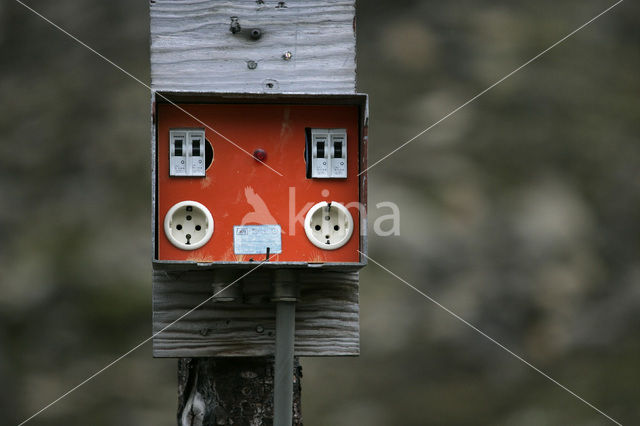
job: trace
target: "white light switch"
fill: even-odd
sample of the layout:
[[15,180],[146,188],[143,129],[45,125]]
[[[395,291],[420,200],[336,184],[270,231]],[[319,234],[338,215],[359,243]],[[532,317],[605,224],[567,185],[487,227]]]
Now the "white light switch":
[[204,129],[174,129],[170,131],[170,139],[169,154],[170,158],[169,167],[169,172],[170,176],[184,176],[205,177],[205,134]]
[[188,163],[189,165],[188,170],[190,170],[190,176],[205,176],[205,150],[204,131],[189,131],[190,146],[190,150],[188,158]]
[[311,146],[312,162],[312,177],[318,178],[323,177],[329,177],[329,136],[326,129],[312,129],[312,142]]
[[347,178],[347,138],[346,129],[311,129],[311,140],[309,148],[311,155],[311,178]]
[[331,177],[338,178],[347,178],[347,166],[346,164],[347,156],[346,130],[337,129],[331,131],[330,135],[331,139]]

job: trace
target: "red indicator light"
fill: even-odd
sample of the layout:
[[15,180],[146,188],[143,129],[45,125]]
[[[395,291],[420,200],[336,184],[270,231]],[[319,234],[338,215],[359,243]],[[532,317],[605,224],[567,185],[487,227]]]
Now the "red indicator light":
[[262,162],[266,161],[267,157],[267,154],[265,150],[261,149],[256,149],[253,153],[254,158],[259,161]]

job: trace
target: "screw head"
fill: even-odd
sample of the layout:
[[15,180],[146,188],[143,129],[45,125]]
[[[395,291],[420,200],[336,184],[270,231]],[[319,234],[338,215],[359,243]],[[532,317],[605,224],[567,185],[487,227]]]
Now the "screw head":
[[257,325],[256,328],[256,332],[260,334],[264,332],[264,327],[261,325]]
[[252,70],[257,68],[258,65],[256,61],[251,60],[247,62],[247,67]]
[[250,35],[251,39],[256,40],[260,39],[262,35],[261,29],[255,28],[251,30]]
[[293,55],[292,56],[292,52],[288,51],[286,51],[282,56],[283,59],[287,61],[291,59]]

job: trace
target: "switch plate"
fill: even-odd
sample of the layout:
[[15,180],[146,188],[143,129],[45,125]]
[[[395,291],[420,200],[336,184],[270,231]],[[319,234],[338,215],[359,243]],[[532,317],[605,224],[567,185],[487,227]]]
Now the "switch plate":
[[338,178],[347,178],[347,167],[346,163],[347,159],[347,145],[346,141],[347,137],[345,129],[335,129],[330,131],[331,145],[330,159],[331,169],[331,177]]
[[310,149],[311,155],[311,178],[326,178],[330,177],[329,160],[328,156],[329,152],[329,143],[330,141],[328,131],[327,129],[312,129],[311,134],[311,145]]
[[204,130],[189,131],[190,149],[187,162],[188,166],[187,170],[188,170],[190,176],[198,176],[205,177],[205,139]]
[[311,129],[311,137],[309,146],[307,148],[311,158],[310,175],[311,178],[347,178],[347,134],[346,129]]
[[169,164],[169,175],[178,177],[182,176],[205,177],[205,133],[204,129],[170,129]]

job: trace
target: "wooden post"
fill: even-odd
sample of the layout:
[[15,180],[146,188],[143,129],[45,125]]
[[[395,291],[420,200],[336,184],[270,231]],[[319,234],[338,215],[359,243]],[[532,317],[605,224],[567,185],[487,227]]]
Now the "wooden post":
[[[239,94],[276,96],[280,94],[295,95],[355,95],[355,0],[292,0],[286,1],[256,0],[232,1],[206,0],[195,2],[171,0],[150,0],[152,102],[155,108],[156,92],[182,93],[185,97],[218,94],[223,98]],[[273,421],[273,364],[275,320],[275,304],[270,303],[272,272],[259,270],[242,280],[244,299],[212,302],[202,307],[154,338],[154,357],[178,357],[179,403],[177,420],[180,426],[213,425],[270,425]],[[358,273],[351,270],[300,270],[298,278],[300,298],[296,308],[295,365],[292,377],[294,388],[293,425],[302,424],[301,404],[301,369],[298,356],[351,356],[359,354]],[[211,295],[214,288],[228,282],[226,272],[214,269],[166,273],[159,265],[154,264],[153,289],[153,329],[158,331]],[[155,128],[152,124],[152,144],[155,150]]]
[[[178,361],[178,426],[233,425],[259,426],[273,423],[273,357],[219,358],[183,358]],[[296,366],[294,370],[294,392],[293,425],[302,425],[301,402],[301,386],[302,370],[296,358]]]

